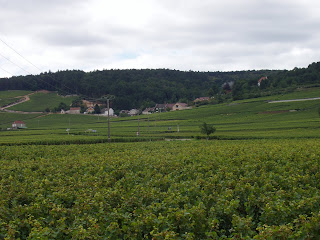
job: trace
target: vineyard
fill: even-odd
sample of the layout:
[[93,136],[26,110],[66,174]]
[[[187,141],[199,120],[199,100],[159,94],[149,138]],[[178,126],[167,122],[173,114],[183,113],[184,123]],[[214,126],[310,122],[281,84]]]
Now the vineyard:
[[[204,122],[214,125],[217,130],[213,137],[220,139],[257,139],[320,138],[320,119],[318,113],[319,104],[320,100],[300,102],[277,103],[271,104],[260,99],[255,101],[241,102],[203,106],[188,110],[174,112],[158,113],[147,116],[116,118],[111,118],[111,135],[112,141],[129,141],[142,140],[147,141],[151,140],[184,138],[193,139],[202,137],[199,130],[199,125]],[[62,144],[99,143],[107,141],[107,118],[92,115],[52,114],[41,116],[37,114],[17,114],[0,112],[0,127],[4,130],[10,127],[12,122],[16,120],[22,120],[26,122],[28,128],[24,130],[12,131],[0,131],[0,145],[35,144]],[[89,129],[97,130],[94,134]],[[139,127],[139,137],[137,137],[138,125]],[[67,133],[66,129],[71,129]]]
[[9,108],[9,110],[22,111],[29,112],[27,111],[40,112],[44,112],[46,108],[48,108],[52,109],[57,106],[62,102],[66,103],[69,106],[76,97],[63,97],[59,96],[56,92],[50,92],[46,93],[42,92],[38,92],[30,96],[30,100],[26,102],[14,106]]
[[[320,120],[318,111],[320,100],[271,103],[267,101],[314,97],[318,97],[319,89],[315,88],[289,94],[196,107],[190,110],[152,114],[147,116],[116,118],[111,119],[111,143],[107,143],[107,118],[102,116],[61,114],[29,114],[0,112],[0,239],[213,239],[317,239],[320,234]],[[210,141],[203,140],[206,136],[200,133],[199,126],[204,122],[213,125],[217,130],[211,137]],[[14,106],[30,112],[37,108],[45,108],[31,99],[29,102]],[[7,103],[24,92],[2,92],[2,104]],[[27,129],[7,130],[15,120],[26,121]],[[60,101],[55,94],[49,102],[56,104]],[[42,98],[43,94],[33,94],[34,100],[38,97]]]
[[320,168],[320,141],[314,139],[290,140],[201,141],[177,142],[113,143],[109,144],[49,146],[26,145],[22,146],[0,146],[0,187],[1,191],[0,206],[0,239],[316,239],[320,234]]

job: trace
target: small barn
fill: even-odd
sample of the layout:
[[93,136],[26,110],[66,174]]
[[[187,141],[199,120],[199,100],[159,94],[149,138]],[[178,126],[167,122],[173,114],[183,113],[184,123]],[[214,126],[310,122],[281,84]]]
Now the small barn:
[[27,128],[26,125],[26,123],[22,121],[17,120],[19,121],[14,121],[12,124],[12,129],[20,129]]

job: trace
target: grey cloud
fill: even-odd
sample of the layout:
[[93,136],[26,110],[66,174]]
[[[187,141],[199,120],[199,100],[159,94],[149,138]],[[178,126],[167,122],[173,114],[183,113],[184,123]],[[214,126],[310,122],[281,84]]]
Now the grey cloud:
[[13,10],[16,12],[20,12],[24,13],[31,12],[35,12],[39,13],[41,11],[47,12],[47,13],[53,10],[60,9],[67,7],[70,7],[78,5],[84,2],[88,2],[85,0],[53,0],[55,1],[49,0],[27,0],[29,1],[21,0],[1,0],[0,2],[2,6],[2,8],[11,11],[9,10]]
[[61,29],[56,31],[52,31],[47,32],[44,36],[43,34],[38,37],[43,39],[41,40],[53,46],[88,46],[92,45],[107,44],[111,42],[101,36],[94,34],[90,34],[88,31],[84,30],[81,31],[80,29],[76,30],[69,30]]
[[[109,18],[107,10],[96,13],[96,9],[107,9],[114,1],[108,1],[108,5],[103,5],[105,1],[91,0],[59,0],[55,1],[41,0],[28,1],[16,0],[0,0],[3,4],[0,10],[0,28],[7,37],[33,44],[46,51],[46,56],[38,56],[39,59],[44,58],[50,63],[50,54],[54,54],[56,59],[66,54],[67,58],[57,59],[53,65],[61,64],[59,69],[76,64],[75,68],[92,69],[94,65],[101,66],[118,66],[130,68],[134,66],[178,67],[185,70],[191,69],[196,70],[226,70],[275,67],[278,63],[280,69],[287,66],[307,64],[314,60],[320,53],[318,45],[320,35],[317,30],[320,23],[319,8],[315,8],[313,0],[285,0],[281,1],[271,0],[260,1],[252,0],[225,1],[199,0],[149,0],[148,2],[152,7],[147,10],[149,15],[135,22],[135,17],[146,14],[146,10],[141,8],[141,1],[138,9],[129,9],[134,12],[128,19],[124,12],[117,12]],[[121,9],[118,3],[116,8],[109,9]],[[121,0],[125,7],[126,0]],[[284,62],[287,57],[291,61]],[[90,65],[86,62],[90,58]]]

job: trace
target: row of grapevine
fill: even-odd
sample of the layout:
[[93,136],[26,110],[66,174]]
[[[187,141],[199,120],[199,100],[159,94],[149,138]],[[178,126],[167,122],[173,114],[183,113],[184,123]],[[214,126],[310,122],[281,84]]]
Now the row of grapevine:
[[0,146],[0,239],[200,239],[313,239],[320,235],[320,173],[319,169],[320,155],[320,141],[311,139],[298,140],[197,141],[193,142],[150,142],[84,145],[46,146],[25,145],[21,146]]

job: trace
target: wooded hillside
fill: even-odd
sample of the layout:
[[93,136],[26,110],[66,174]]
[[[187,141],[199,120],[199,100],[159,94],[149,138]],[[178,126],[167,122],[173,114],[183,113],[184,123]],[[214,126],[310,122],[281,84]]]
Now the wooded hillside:
[[[320,63],[312,63],[308,68],[294,69],[290,71],[271,70],[224,72],[205,72],[183,71],[165,69],[121,70],[105,70],[89,72],[85,72],[80,70],[69,70],[54,72],[46,72],[39,75],[17,76],[9,78],[0,78],[0,90],[38,90],[43,89],[51,91],[57,91],[64,95],[77,94],[83,97],[95,99],[107,94],[114,94],[116,98],[113,103],[113,107],[117,109],[126,109],[152,106],[156,103],[174,102],[181,101],[191,101],[198,97],[206,96],[223,95],[229,94],[230,98],[239,99],[256,97],[266,94],[278,93],[282,89],[304,85],[309,85],[320,84]],[[257,84],[259,79],[265,76],[269,78],[263,81],[262,80],[260,88]],[[224,91],[226,87],[230,87],[230,91]],[[232,82],[231,86],[225,85]]]

